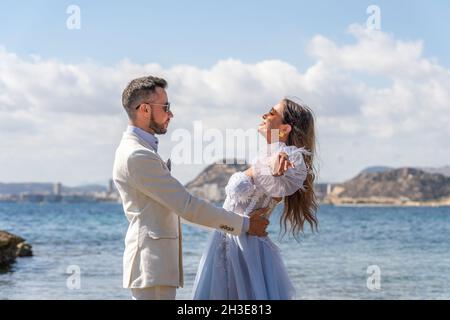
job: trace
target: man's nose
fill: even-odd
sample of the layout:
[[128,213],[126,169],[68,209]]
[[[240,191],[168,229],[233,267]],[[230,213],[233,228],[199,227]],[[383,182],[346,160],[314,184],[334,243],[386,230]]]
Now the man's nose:
[[173,112],[171,111],[169,111],[169,118],[173,118],[174,116]]
[[267,114],[265,114],[262,116],[263,120],[265,120],[267,116]]

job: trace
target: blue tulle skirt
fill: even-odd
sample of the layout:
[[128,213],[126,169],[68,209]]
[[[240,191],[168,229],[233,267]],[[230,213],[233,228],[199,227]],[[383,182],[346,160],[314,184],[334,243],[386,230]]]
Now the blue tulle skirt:
[[262,238],[248,235],[234,236],[217,231],[212,231],[207,246],[200,263],[194,284],[193,293],[193,299],[198,300],[286,300],[295,298],[295,290],[293,286],[281,257],[279,248],[267,237]]

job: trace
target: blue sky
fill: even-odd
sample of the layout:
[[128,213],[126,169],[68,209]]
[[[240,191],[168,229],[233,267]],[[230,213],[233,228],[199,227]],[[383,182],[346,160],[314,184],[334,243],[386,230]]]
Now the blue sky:
[[[221,130],[232,128],[255,129],[263,113],[285,95],[299,96],[316,111],[319,149],[320,181],[339,182],[350,178],[366,167],[376,165],[434,167],[449,165],[450,151],[450,43],[447,39],[450,29],[450,1],[391,1],[321,1],[13,1],[0,1],[0,148],[0,168],[0,182],[59,181],[71,185],[109,181],[116,146],[127,122],[120,103],[120,95],[126,83],[135,77],[150,74],[162,76],[169,80],[169,95],[175,114],[168,134],[161,137],[160,154],[167,159],[174,147],[173,135],[179,128],[193,132],[193,123],[200,120],[207,126]],[[193,179],[208,163],[174,166],[173,174],[183,182]],[[371,31],[366,26],[368,5],[377,5],[381,11],[381,31]],[[70,30],[65,26],[69,15],[66,11],[70,5],[78,5],[81,11],[81,30]]]
[[[220,59],[233,58],[249,63],[270,59],[281,59],[303,70],[310,62],[304,52],[305,46],[314,35],[321,34],[340,42],[352,42],[346,31],[347,26],[353,23],[364,24],[368,16],[365,11],[369,5],[376,4],[381,8],[382,20],[382,29],[404,40],[422,39],[426,42],[425,55],[437,58],[442,65],[450,66],[450,43],[441,37],[450,27],[450,2],[417,0],[371,1],[352,0],[336,1],[322,1],[217,1],[30,1],[26,3],[19,1],[2,1],[0,5],[0,41],[8,50],[22,55],[35,54],[50,58],[56,58],[69,63],[75,63],[91,59],[100,64],[113,64],[125,57],[137,63],[156,62],[165,67],[181,64],[209,67]],[[68,30],[65,23],[68,16],[65,9],[73,3],[81,7],[81,30]]]

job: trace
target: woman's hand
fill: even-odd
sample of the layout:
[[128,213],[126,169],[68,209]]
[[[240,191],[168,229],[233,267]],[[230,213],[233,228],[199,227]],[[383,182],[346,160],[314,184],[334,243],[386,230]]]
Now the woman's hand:
[[285,172],[290,168],[295,168],[294,164],[289,161],[289,157],[288,156],[285,152],[280,152],[277,156],[274,162],[272,175],[277,177],[280,176],[284,175]]

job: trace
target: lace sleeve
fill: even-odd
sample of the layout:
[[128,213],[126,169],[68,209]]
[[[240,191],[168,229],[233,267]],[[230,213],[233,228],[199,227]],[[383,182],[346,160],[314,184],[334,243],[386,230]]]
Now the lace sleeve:
[[[308,173],[308,169],[304,160],[303,154],[310,154],[305,148],[298,148],[294,146],[285,146],[278,149],[269,156],[258,158],[253,165],[253,180],[256,186],[263,188],[268,195],[272,197],[281,197],[290,196],[300,189],[304,190],[303,185]],[[289,155],[289,160],[296,166],[287,170],[284,175],[278,177],[272,176],[273,168],[273,163],[280,152],[285,152]]]
[[231,176],[227,185],[225,188],[226,194],[235,201],[239,203],[244,203],[248,201],[251,197],[254,189],[254,187],[251,181],[251,178],[247,176],[244,172],[237,172]]

